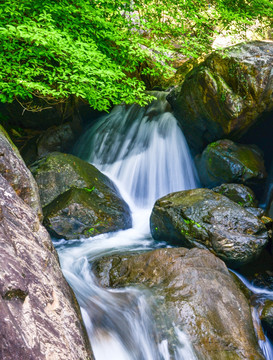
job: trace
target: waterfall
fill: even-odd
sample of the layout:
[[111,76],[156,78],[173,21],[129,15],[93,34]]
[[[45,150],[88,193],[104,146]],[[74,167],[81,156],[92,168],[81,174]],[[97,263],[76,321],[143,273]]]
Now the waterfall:
[[76,154],[93,164],[110,177],[118,181],[127,192],[137,206],[151,208],[155,200],[169,193],[180,190],[195,188],[197,184],[197,176],[185,138],[173,115],[168,110],[167,93],[161,92],[152,93],[157,96],[157,100],[145,107],[134,105],[129,107],[123,106],[116,106],[109,115],[104,116],[84,134],[76,146]]
[[74,153],[93,164],[112,179],[116,184],[123,197],[128,203],[132,211],[133,227],[127,230],[98,236],[90,239],[70,241],[59,240],[55,241],[64,275],[72,287],[78,300],[96,360],[171,360],[192,360],[197,359],[183,330],[174,326],[171,319],[166,319],[172,329],[172,341],[160,333],[153,314],[157,306],[151,294],[132,287],[123,289],[107,290],[99,286],[92,271],[92,263],[100,257],[119,253],[151,250],[166,245],[154,241],[151,237],[149,227],[149,218],[152,207],[156,199],[170,192],[195,188],[198,182],[195,169],[184,136],[175,119],[169,111],[165,93],[153,93],[159,99],[144,108],[136,105],[128,106],[117,106],[107,115],[103,116],[92,125],[78,141]]

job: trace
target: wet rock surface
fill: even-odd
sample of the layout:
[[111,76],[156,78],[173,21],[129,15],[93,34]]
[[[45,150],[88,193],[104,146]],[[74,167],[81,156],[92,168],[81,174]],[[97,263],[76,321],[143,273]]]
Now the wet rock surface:
[[0,358],[4,360],[54,360],[80,360],[93,359],[88,340],[81,319],[80,311],[72,291],[66,282],[61,272],[57,256],[47,231],[40,223],[38,218],[27,204],[17,196],[15,192],[5,179],[0,175],[0,260],[1,275],[0,280],[0,333],[1,337],[0,352]]
[[47,228],[54,236],[69,239],[94,236],[105,233],[115,231],[126,229],[132,226],[129,208],[125,208],[124,203],[119,197],[114,194],[105,196],[97,190],[72,188],[59,196],[52,202],[44,208],[45,224]]
[[12,142],[2,126],[0,126],[0,173],[8,182],[13,188],[16,192],[18,196],[32,208],[38,215],[42,220],[42,209],[41,209],[39,193],[37,185],[31,173],[25,164],[19,152],[15,146]]
[[132,285],[148,287],[159,300],[159,304],[156,308],[159,318],[163,306],[175,324],[187,334],[196,353],[197,359],[217,360],[236,359],[263,359],[257,344],[257,340],[254,333],[249,305],[245,297],[236,284],[223,262],[208,251],[201,249],[170,248],[168,249],[160,249],[143,254],[131,255],[116,255],[98,260],[93,266],[101,285],[109,287],[122,287]]
[[223,260],[231,267],[236,267],[241,266],[253,260],[258,257],[268,241],[268,235],[266,227],[263,222],[239,205],[229,199],[225,196],[218,194],[208,189],[196,189],[172,193],[156,201],[150,219],[150,226],[152,235],[155,240],[163,240],[168,241],[190,248],[194,247],[207,248]]
[[254,41],[236,45],[228,48],[221,52],[215,52],[206,58],[204,62],[193,69],[187,76],[179,92],[174,90],[168,97],[176,116],[180,122],[189,145],[196,154],[202,151],[207,144],[220,138],[226,138],[239,139],[259,118],[263,114],[273,109],[272,95],[273,91],[273,75],[272,70],[273,42]]
[[267,175],[265,168],[262,154],[256,146],[237,144],[230,140],[219,140],[207,146],[201,155],[196,157],[196,164],[201,183],[206,187],[210,188],[225,183],[239,183],[258,188],[262,186]]
[[80,237],[89,237],[104,233],[128,228],[132,226],[130,210],[127,204],[121,197],[113,182],[92,165],[72,155],[59,153],[56,152],[48,155],[34,164],[31,168],[39,188],[41,200],[45,215],[45,224],[50,231],[56,236],[68,239]]
[[235,184],[229,183],[231,184],[223,184],[219,186],[212,189],[213,191],[225,196],[229,198],[229,199],[246,208],[255,207],[259,206],[254,193],[249,187],[248,187],[241,184]]

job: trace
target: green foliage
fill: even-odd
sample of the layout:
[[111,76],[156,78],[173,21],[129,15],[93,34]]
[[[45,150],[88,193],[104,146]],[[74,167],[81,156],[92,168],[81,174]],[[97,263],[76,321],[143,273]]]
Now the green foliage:
[[[141,106],[151,99],[146,93],[144,83],[132,75],[140,69],[143,74],[155,76],[169,75],[172,69],[168,62],[178,52],[184,55],[196,57],[209,51],[216,28],[220,24],[223,29],[229,29],[232,23],[241,28],[257,18],[265,22],[271,17],[273,8],[270,0],[220,0],[208,2],[207,0],[163,0],[114,0],[6,0],[0,4],[0,102],[11,102],[15,99],[25,102],[30,101],[34,98],[41,98],[49,104],[66,101],[72,98],[83,98],[95,109],[106,110],[113,104],[138,102]],[[141,68],[141,64],[147,61],[151,66]]]

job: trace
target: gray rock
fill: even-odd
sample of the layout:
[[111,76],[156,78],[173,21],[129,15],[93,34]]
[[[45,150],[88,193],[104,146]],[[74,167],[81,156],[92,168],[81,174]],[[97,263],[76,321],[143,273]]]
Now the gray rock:
[[273,109],[273,74],[272,70],[273,42],[255,41],[239,44],[228,48],[221,52],[215,52],[208,56],[205,61],[196,67],[188,74],[179,91],[173,91],[168,98],[181,125],[190,147],[196,153],[200,153],[208,143],[226,137],[237,140],[260,118],[262,114]]
[[42,209],[41,209],[39,193],[37,185],[31,173],[25,164],[19,152],[15,146],[2,126],[0,126],[0,173],[9,183],[20,197],[37,213],[40,219],[42,219]]
[[[200,249],[169,248],[167,249],[160,249],[143,254],[121,256],[117,255],[100,260],[92,266],[96,271],[100,283],[105,286],[120,287],[135,285],[148,287],[159,301],[155,310],[158,318],[162,318],[165,310],[172,322],[187,334],[199,360],[215,360],[264,359],[260,352],[253,328],[251,314],[248,302],[229,273],[224,263],[208,251]],[[166,332],[171,337],[169,328]]]
[[223,260],[231,267],[237,267],[245,264],[253,260],[260,255],[268,240],[268,235],[266,227],[263,222],[239,205],[222,195],[216,193],[208,189],[195,189],[170,194],[156,201],[151,215],[150,222],[151,232],[154,239],[159,240],[172,241],[182,246],[207,248]]
[[15,192],[5,179],[0,174],[0,267],[1,271],[0,282],[0,334],[1,338],[0,349],[0,358],[7,360],[20,360],[24,359],[33,360],[68,360],[82,360],[93,359],[93,357],[81,318],[80,311],[72,291],[63,276],[58,262],[58,258],[47,232],[40,223],[38,218],[27,204],[17,196]]

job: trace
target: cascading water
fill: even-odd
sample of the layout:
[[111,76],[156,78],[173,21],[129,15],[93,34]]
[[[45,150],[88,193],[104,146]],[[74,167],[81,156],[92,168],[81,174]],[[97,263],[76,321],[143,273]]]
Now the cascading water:
[[[111,178],[117,185],[123,197],[128,203],[132,211],[133,227],[127,230],[83,240],[68,241],[60,240],[55,242],[65,276],[76,294],[90,339],[96,360],[190,360],[197,359],[182,329],[173,326],[172,343],[158,331],[157,324],[153,316],[153,309],[156,305],[151,295],[134,288],[126,288],[122,290],[106,290],[99,286],[92,272],[92,262],[103,256],[115,254],[120,252],[124,253],[145,251],[167,245],[154,242],[150,235],[148,223],[151,209],[156,199],[170,192],[197,187],[198,182],[194,167],[183,135],[175,119],[168,110],[165,93],[154,93],[159,99],[143,109],[136,105],[115,107],[109,115],[104,116],[95,123],[79,141],[75,151],[77,155],[92,163]],[[273,293],[252,286],[247,280],[237,274],[249,289],[260,298],[273,297]],[[267,360],[273,360],[273,349],[266,336],[258,341]],[[253,306],[253,317],[256,328],[260,328],[259,315]],[[166,318],[162,315],[169,329],[173,321]]]
[[168,105],[165,92],[155,92],[154,94],[159,99],[143,109],[136,104],[129,107],[121,106],[115,107],[110,114],[104,117],[85,133],[76,147],[76,154],[93,164],[110,177],[116,179],[126,190],[135,204],[141,207],[152,207],[156,199],[168,193],[180,190],[195,188],[197,183],[197,177],[184,135],[178,126],[175,117],[168,111]]
[[99,287],[91,270],[93,261],[103,256],[120,252],[147,251],[164,245],[152,241],[149,229],[149,218],[152,206],[157,198],[174,191],[195,188],[197,184],[197,177],[185,139],[175,119],[167,108],[166,93],[156,93],[158,100],[143,109],[137,105],[115,107],[110,114],[99,119],[78,142],[75,153],[93,164],[115,181],[123,197],[128,203],[132,211],[133,228],[115,233],[102,235],[82,241],[78,240],[67,242],[63,240],[55,242],[64,274],[71,285],[79,302],[96,360],[116,359],[121,360],[143,360],[196,359],[193,351],[182,329],[173,327],[173,337],[175,345],[171,345],[168,338],[162,338],[153,317],[153,301],[150,294],[133,288],[128,288],[121,290],[106,290]]
[[257,334],[259,344],[262,351],[264,355],[266,360],[273,360],[273,346],[269,340],[264,334],[262,328],[260,319],[260,315],[258,309],[262,309],[264,302],[268,299],[273,300],[273,291],[268,290],[252,285],[249,281],[236,271],[232,270],[232,271],[240,280],[253,294],[251,303],[252,311],[252,315],[254,327]]

